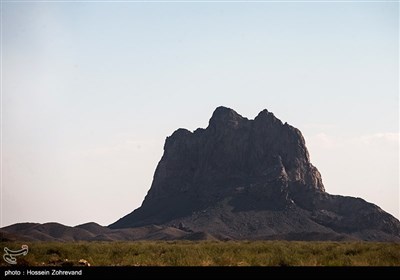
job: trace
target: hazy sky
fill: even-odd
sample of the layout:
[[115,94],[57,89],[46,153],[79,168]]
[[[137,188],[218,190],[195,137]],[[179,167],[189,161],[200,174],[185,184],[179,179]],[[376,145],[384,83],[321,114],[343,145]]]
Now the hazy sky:
[[55,2],[35,3],[2,1],[2,168],[1,226],[19,222],[57,222],[72,225],[93,221],[106,226],[139,206],[150,187],[155,168],[162,155],[165,138],[180,126],[191,130],[207,126],[213,110],[220,105],[231,107],[244,116],[252,119],[264,108],[302,131],[314,165],[320,170],[326,190],[330,193],[362,197],[399,218],[399,2],[250,3],[163,3]]

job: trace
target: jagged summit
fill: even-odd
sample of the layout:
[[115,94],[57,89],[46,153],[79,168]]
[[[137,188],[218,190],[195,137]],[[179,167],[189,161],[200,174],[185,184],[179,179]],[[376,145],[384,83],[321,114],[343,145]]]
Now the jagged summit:
[[300,131],[286,123],[284,124],[270,112],[266,110],[261,111],[254,120],[249,120],[231,109],[220,106],[214,111],[206,129],[196,129],[193,133],[185,129],[179,129],[166,139],[163,155],[156,169],[151,187],[143,202],[142,206],[109,226],[113,228],[137,227],[149,225],[174,226],[182,224],[192,232],[206,232],[215,236],[223,236],[235,239],[269,239],[276,238],[313,239],[344,239],[387,240],[400,240],[400,224],[398,220],[383,211],[377,206],[356,198],[329,195],[325,190],[320,173],[311,163],[304,139]]
[[243,117],[237,113],[237,112],[230,108],[222,106],[218,106],[214,111],[210,120],[221,118],[222,118],[222,120],[227,117],[233,118],[237,118],[238,117],[242,119],[243,119]]
[[248,119],[244,118],[232,109],[225,107],[221,106],[217,108],[216,108],[209,122],[209,128],[214,127],[218,128],[219,126],[224,127],[229,127],[236,128],[242,123]]

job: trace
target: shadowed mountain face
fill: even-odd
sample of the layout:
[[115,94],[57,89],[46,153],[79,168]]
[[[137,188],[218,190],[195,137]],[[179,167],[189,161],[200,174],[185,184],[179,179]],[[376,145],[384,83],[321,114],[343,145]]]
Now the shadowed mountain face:
[[188,232],[201,232],[226,238],[239,239],[340,240],[348,239],[400,241],[400,224],[398,220],[375,205],[358,198],[329,195],[325,192],[320,173],[310,162],[304,139],[298,129],[283,123],[267,110],[262,111],[254,120],[248,120],[229,108],[218,107],[213,114],[206,129],[198,129],[193,132],[183,129],[179,129],[166,139],[163,156],[156,169],[152,185],[141,207],[111,225],[111,229],[139,227],[155,224],[166,227],[177,227]]

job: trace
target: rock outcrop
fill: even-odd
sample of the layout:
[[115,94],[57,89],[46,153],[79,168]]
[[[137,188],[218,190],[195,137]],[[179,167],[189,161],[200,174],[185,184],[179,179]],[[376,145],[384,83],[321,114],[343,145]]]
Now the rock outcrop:
[[325,190],[320,173],[311,163],[304,139],[299,130],[279,120],[270,112],[263,110],[253,121],[243,117],[230,108],[218,107],[213,114],[206,129],[198,129],[193,132],[183,129],[179,129],[166,139],[163,156],[156,169],[151,187],[141,207],[111,225],[110,228],[127,228],[154,225],[179,228],[179,225],[185,225],[185,230],[230,239],[279,239],[302,240],[344,240],[348,239],[390,241],[400,241],[400,224],[398,220],[375,205],[358,198],[330,195]]

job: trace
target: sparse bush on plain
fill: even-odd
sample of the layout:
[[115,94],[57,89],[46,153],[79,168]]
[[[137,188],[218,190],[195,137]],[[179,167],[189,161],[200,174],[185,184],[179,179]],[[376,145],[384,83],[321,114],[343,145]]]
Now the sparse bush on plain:
[[[20,265],[35,266],[65,266],[78,265],[83,258],[93,266],[400,266],[400,243],[350,242],[300,242],[278,241],[230,241],[226,242],[212,241],[145,241],[125,242],[38,242],[26,243],[29,247],[29,252],[26,256],[17,258]],[[16,248],[20,247],[20,243],[2,242],[0,247]],[[1,266],[7,265],[3,260]]]

